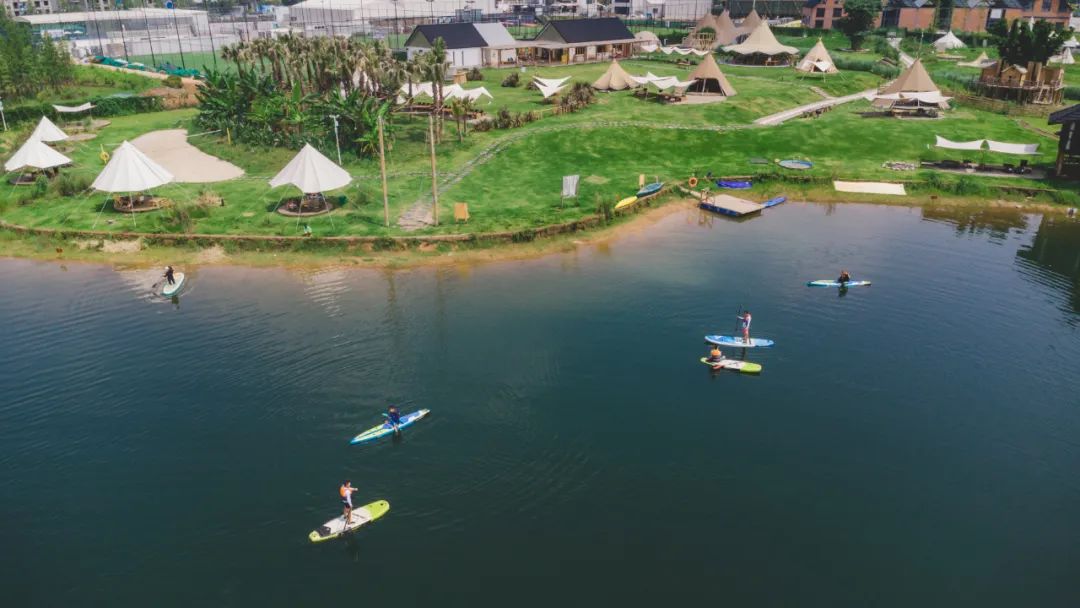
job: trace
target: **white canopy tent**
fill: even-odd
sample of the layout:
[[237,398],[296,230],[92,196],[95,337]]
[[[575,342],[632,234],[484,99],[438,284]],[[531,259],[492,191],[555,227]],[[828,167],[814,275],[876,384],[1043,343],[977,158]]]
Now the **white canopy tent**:
[[140,192],[158,187],[173,181],[175,176],[152,160],[128,141],[124,141],[116,150],[109,161],[91,185],[95,190],[111,193],[125,193]]
[[70,164],[72,160],[50,147],[40,140],[32,137],[26,141],[4,165],[5,170],[9,172],[18,171],[27,168],[39,170],[43,170]]
[[1034,155],[1038,154],[1038,148],[1039,144],[1020,144],[1001,142],[985,139],[976,140],[964,142],[957,142],[949,140],[940,136],[935,136],[936,140],[935,146],[946,149],[969,150],[988,150],[992,152],[1019,155]]
[[93,109],[95,106],[88,102],[77,106],[66,106],[53,104],[53,108],[60,113],[79,113]]
[[565,85],[554,85],[556,86],[548,85],[537,81],[536,85],[542,95],[544,99],[546,99],[556,94],[560,91],[565,88]]
[[49,143],[67,140],[69,136],[61,130],[50,120],[45,116],[42,117],[29,138],[34,139]]
[[487,96],[490,100],[494,98],[486,88],[482,86],[474,89],[466,89],[458,87],[451,92],[446,94],[446,99],[467,99],[471,101],[476,101],[481,97]]
[[305,144],[301,150],[276,176],[269,181],[269,185],[273,188],[288,184],[295,186],[305,194],[314,194],[341,188],[349,184],[353,180],[348,172],[340,167],[309,144]]
[[956,37],[951,30],[947,33],[933,42],[932,44],[938,52],[954,49],[965,48],[967,45],[957,37]]

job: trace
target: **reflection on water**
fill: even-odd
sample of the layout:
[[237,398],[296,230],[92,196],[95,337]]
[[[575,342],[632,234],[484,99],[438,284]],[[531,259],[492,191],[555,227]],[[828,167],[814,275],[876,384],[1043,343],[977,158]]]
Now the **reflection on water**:
[[968,207],[943,206],[939,207],[922,207],[923,220],[947,223],[955,226],[958,234],[986,234],[997,240],[1004,239],[1008,234],[1010,230],[1024,230],[1028,224],[1028,215],[1021,209],[1005,207]]
[[1055,214],[1043,216],[1031,245],[1020,249],[1017,253],[1018,263],[1024,275],[1041,284],[1048,285],[1061,289],[1068,294],[1069,311],[1080,314],[1080,221]]

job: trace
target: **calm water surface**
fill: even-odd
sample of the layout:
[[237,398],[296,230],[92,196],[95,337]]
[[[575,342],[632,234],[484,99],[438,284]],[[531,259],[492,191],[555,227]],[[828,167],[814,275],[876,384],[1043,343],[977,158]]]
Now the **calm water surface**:
[[[178,306],[148,295],[157,271],[21,261],[0,261],[0,594],[8,606],[384,606],[711,605],[754,606],[1078,606],[1080,590],[1080,223],[1011,211],[992,213],[791,204],[742,224],[683,211],[610,244],[523,262],[409,271],[194,269]],[[760,378],[712,373],[699,363],[703,333],[730,332],[740,305],[753,310],[756,335],[776,339],[777,348],[748,354],[766,368]],[[338,512],[337,485],[348,476],[359,488],[359,504],[385,497],[392,512],[348,541],[310,545],[306,533]],[[434,411],[399,441],[350,448],[348,438],[375,423],[389,401]],[[846,294],[803,287],[805,280],[834,277],[842,266],[875,285]]]

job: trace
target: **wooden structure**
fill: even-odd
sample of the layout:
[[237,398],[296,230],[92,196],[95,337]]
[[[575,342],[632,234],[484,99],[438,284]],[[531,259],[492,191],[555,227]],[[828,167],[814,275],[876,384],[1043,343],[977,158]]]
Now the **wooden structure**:
[[982,69],[977,85],[979,94],[989,98],[1003,99],[1025,104],[1041,104],[1056,105],[1062,102],[1064,87],[1064,69],[1060,67],[1048,67],[1040,62],[1029,62],[1026,67],[1006,63],[1003,59]]
[[1058,152],[1055,167],[1055,174],[1060,177],[1080,178],[1080,105],[1075,105],[1051,114],[1048,121],[1049,125],[1062,125],[1059,133]]
[[632,56],[640,46],[640,42],[627,28],[620,18],[605,18],[556,20],[549,21],[532,41],[519,41],[517,49],[518,60],[539,63],[569,64],[610,60]]

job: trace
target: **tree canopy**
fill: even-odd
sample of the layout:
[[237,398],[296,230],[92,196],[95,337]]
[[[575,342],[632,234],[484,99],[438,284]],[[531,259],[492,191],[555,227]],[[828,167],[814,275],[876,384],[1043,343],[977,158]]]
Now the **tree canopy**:
[[875,19],[881,11],[881,5],[880,0],[846,0],[844,7],[846,15],[834,24],[849,40],[852,50],[859,50],[862,44],[872,29]]
[[1061,24],[1052,24],[1046,21],[1037,21],[1033,26],[1017,18],[1008,28],[1003,21],[994,22],[988,29],[1002,59],[1008,63],[1024,66],[1030,61],[1046,63],[1050,57],[1059,53],[1067,39],[1067,33]]

